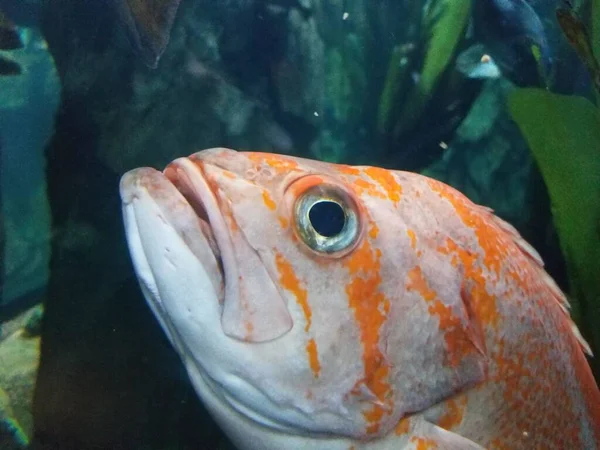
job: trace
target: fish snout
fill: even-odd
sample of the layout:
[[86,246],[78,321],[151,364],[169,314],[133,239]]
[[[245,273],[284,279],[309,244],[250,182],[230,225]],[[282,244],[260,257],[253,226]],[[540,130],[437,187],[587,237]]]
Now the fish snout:
[[122,176],[119,185],[119,190],[121,199],[123,204],[127,205],[131,204],[134,199],[138,198],[138,191],[143,183],[143,180],[151,179],[154,174],[159,173],[157,170],[147,167],[140,167],[127,172]]

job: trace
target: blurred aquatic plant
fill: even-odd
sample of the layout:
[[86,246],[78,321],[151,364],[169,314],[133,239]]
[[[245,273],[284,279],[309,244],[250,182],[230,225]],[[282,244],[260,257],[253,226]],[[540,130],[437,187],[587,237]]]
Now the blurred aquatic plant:
[[357,35],[349,34],[343,41],[343,51],[336,47],[327,50],[325,56],[325,77],[326,91],[328,92],[331,111],[336,121],[355,124],[360,123],[362,109],[360,103],[355,98],[363,94],[367,85],[367,79],[364,70],[364,58],[362,45]]
[[[572,8],[558,8],[556,12],[557,19],[566,37],[576,52],[588,71],[590,75],[597,94],[600,93],[600,64],[595,56],[600,53],[600,44],[596,45],[598,40],[591,39],[583,22],[573,10]],[[597,6],[598,2],[594,6],[594,10],[599,10]]]
[[[393,135],[397,137],[408,128],[412,127],[420,117],[427,103],[433,96],[438,83],[455,55],[469,20],[471,7],[471,0],[436,0],[429,3],[423,18],[423,28],[430,34],[421,69],[416,77],[416,81],[406,100],[393,127]],[[393,58],[398,55],[392,55],[392,63],[396,63]],[[400,81],[404,77],[396,77]],[[392,76],[397,75],[393,71]]]
[[592,42],[593,52],[597,59],[600,57],[600,0],[592,0],[591,9],[592,7],[591,22],[592,34],[593,38]]
[[412,24],[416,30],[411,39],[398,42],[390,49],[376,113],[376,128],[380,141],[380,146],[386,150],[380,163],[415,171],[422,170],[439,157],[443,149],[439,144],[450,137],[467,113],[481,89],[481,80],[468,79],[455,69],[455,60],[465,41],[472,8],[472,0],[430,0],[425,3],[413,2],[407,14],[406,22]]
[[414,45],[410,44],[396,45],[393,49],[391,53],[388,69],[380,99],[378,114],[378,121],[377,126],[380,133],[386,133],[392,125],[394,109],[399,97],[403,93],[402,89],[405,85],[410,76],[410,66],[408,63],[409,54],[414,50]]
[[[509,96],[509,110],[525,138],[541,171],[551,200],[553,217],[568,270],[571,298],[574,308],[573,314],[595,353],[600,353],[600,277],[599,269],[600,253],[600,108],[589,100],[578,96],[558,95],[542,89],[518,89]],[[590,73],[596,92],[596,101],[600,102],[598,81],[600,76],[599,66],[600,54],[600,0],[591,0],[591,34],[571,5],[557,10],[557,18],[567,38]],[[600,362],[596,358],[592,363],[598,377],[600,374]]]

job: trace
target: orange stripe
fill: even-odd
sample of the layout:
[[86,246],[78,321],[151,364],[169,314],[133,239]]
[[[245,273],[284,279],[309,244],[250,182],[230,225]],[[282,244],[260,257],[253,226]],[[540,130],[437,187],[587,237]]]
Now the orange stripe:
[[[351,280],[346,287],[346,292],[357,323],[360,329],[365,376],[354,389],[354,393],[360,393],[360,384],[364,384],[380,401],[362,414],[369,423],[366,433],[378,433],[380,426],[380,422],[383,417],[393,406],[393,400],[390,394],[391,387],[387,380],[389,373],[389,366],[379,347],[380,334],[390,308],[390,302],[380,290],[381,277],[380,266],[381,250],[372,248],[371,243],[365,239],[361,245],[345,261]],[[388,406],[385,409],[382,404]]]
[[278,271],[280,275],[279,281],[283,287],[293,293],[296,298],[297,302],[301,307],[303,311],[306,320],[305,331],[310,330],[311,322],[312,312],[307,300],[307,291],[301,285],[295,273],[292,265],[286,260],[284,256],[277,252],[275,256],[275,260]]
[[308,352],[310,366],[316,379],[319,377],[321,368],[318,357],[318,353],[317,346],[315,340],[311,338],[308,342],[306,348],[307,354]]

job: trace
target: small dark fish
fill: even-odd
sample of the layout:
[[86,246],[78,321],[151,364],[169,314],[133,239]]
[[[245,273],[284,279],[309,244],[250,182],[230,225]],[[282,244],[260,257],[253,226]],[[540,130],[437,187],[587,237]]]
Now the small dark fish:
[[485,47],[481,44],[475,44],[459,54],[456,60],[456,69],[468,78],[479,79],[495,79],[501,77],[501,71],[491,56],[487,54]]
[[23,44],[14,23],[9,20],[5,15],[1,9],[0,12],[0,50],[13,50],[22,48]]
[[0,54],[0,76],[7,76],[18,75],[22,73],[21,66],[16,62],[5,57]]
[[169,41],[170,33],[179,4],[179,0],[117,0],[117,7],[118,12],[126,26],[133,44],[143,61],[151,68],[156,68],[159,60]]
[[[545,29],[540,18],[528,2],[524,0],[476,0],[473,6],[474,27],[476,35],[485,45],[504,74],[518,85],[531,85],[540,84],[540,64],[543,71],[543,76],[548,76],[552,69],[552,53],[549,46]],[[537,56],[533,53],[539,53],[539,62]]]
[[558,8],[556,12],[556,16],[559,24],[568,41],[575,50],[589,72],[595,87],[598,92],[600,92],[600,64],[594,55],[591,40],[586,28],[583,22],[570,7],[568,8]]

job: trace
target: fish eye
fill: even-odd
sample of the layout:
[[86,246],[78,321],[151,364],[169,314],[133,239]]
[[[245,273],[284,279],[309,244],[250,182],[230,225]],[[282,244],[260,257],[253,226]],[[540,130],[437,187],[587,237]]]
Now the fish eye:
[[303,242],[313,250],[320,253],[331,254],[351,249],[357,241],[360,235],[360,227],[356,205],[338,187],[330,186],[315,186],[302,194],[297,200],[295,206],[295,219],[296,229]]

